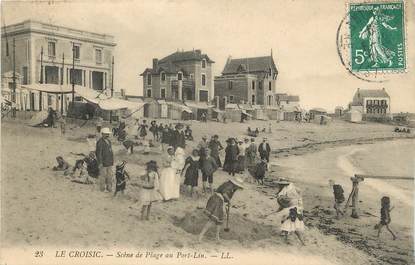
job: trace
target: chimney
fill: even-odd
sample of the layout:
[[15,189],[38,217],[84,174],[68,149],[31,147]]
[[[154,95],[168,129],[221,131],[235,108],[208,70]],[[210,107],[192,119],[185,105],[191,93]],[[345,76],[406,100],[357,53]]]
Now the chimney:
[[385,91],[385,90],[384,86],[382,90]]
[[201,50],[200,49],[196,49],[195,52],[200,55],[201,54]]
[[153,58],[153,70],[156,70],[158,65],[158,59],[157,58]]
[[230,55],[229,55],[227,60],[227,64],[232,60],[232,56]]

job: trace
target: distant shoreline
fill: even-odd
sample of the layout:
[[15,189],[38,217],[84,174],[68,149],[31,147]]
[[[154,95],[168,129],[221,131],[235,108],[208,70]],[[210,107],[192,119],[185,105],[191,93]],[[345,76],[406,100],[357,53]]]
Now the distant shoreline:
[[304,155],[312,152],[319,151],[329,147],[336,147],[352,145],[371,144],[371,143],[388,141],[399,140],[404,140],[415,139],[415,135],[410,134],[405,136],[393,136],[373,138],[363,138],[347,139],[343,139],[328,141],[309,143],[302,145],[284,148],[275,149],[272,152],[274,158],[278,158],[291,156],[296,155],[296,156],[300,155]]

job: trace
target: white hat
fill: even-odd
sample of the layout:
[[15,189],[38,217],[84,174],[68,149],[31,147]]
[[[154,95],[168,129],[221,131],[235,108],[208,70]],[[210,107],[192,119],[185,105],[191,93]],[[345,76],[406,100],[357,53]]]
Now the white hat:
[[111,134],[111,132],[109,128],[107,127],[105,127],[101,129],[101,134]]
[[291,182],[289,179],[284,178],[280,178],[276,180],[275,183],[284,185],[288,185],[292,183]]
[[241,178],[237,177],[234,178],[229,180],[231,181],[231,182],[242,189],[245,188],[243,184],[243,180]]

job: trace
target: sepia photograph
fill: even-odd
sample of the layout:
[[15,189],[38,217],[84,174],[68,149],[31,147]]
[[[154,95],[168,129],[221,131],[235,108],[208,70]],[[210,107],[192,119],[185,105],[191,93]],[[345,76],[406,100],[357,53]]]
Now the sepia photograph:
[[0,265],[95,264],[184,264],[339,265],[362,264],[397,265],[414,264],[415,92],[415,0],[409,0],[211,0],[2,0],[1,5],[1,122]]

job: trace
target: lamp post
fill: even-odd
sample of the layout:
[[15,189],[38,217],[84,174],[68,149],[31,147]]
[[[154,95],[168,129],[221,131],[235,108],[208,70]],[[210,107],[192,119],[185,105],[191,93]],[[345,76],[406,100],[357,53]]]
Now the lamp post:
[[16,116],[16,111],[15,107],[16,101],[16,78],[15,61],[15,38],[13,38],[13,73],[12,80],[13,82],[11,94],[12,110],[12,118],[15,118]]
[[72,51],[73,55],[72,70],[71,76],[72,88],[72,107],[74,103],[75,84],[75,79],[74,81],[75,71],[75,43],[73,43]]

